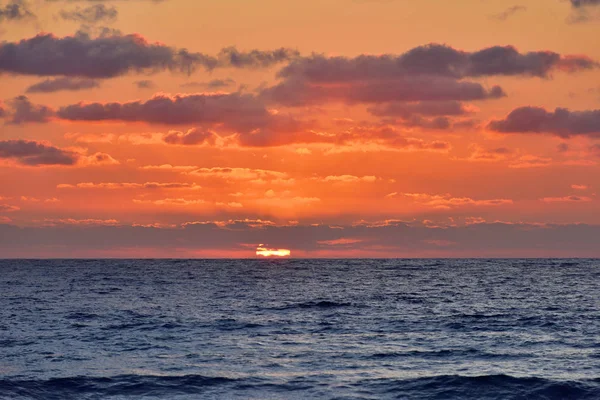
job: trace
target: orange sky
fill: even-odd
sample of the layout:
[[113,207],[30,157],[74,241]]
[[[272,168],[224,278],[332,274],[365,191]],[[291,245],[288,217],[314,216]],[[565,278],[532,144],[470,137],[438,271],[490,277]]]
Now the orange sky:
[[[0,257],[130,256],[253,257],[257,246],[291,249],[293,255],[307,257],[380,256],[600,256],[593,238],[600,237],[600,203],[597,195],[600,173],[600,3],[583,6],[568,0],[479,1],[327,0],[286,1],[270,0],[55,1],[31,0],[25,3],[6,0],[0,3],[0,231]],[[18,15],[3,13],[11,4],[20,6]],[[191,227],[212,226],[205,232]]]

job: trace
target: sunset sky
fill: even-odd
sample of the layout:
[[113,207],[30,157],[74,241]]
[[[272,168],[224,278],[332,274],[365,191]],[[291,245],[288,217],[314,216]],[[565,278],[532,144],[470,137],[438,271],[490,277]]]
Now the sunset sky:
[[293,257],[493,257],[600,256],[600,0],[301,0],[0,0],[0,257],[254,257],[257,247],[290,250]]

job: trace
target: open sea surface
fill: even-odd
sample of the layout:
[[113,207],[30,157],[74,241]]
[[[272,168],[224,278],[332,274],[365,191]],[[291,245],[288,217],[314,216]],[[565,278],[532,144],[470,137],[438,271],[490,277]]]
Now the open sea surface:
[[503,260],[295,260],[0,260],[0,399],[10,399],[416,399],[600,399],[600,260],[507,259]]

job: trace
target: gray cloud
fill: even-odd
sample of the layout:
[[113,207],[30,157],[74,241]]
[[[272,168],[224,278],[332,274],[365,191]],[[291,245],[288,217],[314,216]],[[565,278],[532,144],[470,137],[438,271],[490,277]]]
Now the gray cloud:
[[458,79],[473,77],[499,75],[512,76],[517,75],[547,77],[553,70],[564,70],[573,72],[600,67],[598,63],[585,56],[565,56],[549,51],[540,51],[521,53],[512,46],[495,46],[472,52],[457,50],[448,46],[436,44],[430,44],[414,48],[400,55],[363,55],[353,58],[316,55],[296,59],[280,71],[278,76],[285,79],[302,79],[314,84],[325,83],[395,79],[418,75],[435,75]]
[[230,78],[225,79],[216,79],[206,82],[187,82],[180,85],[183,88],[190,88],[211,89],[220,89],[233,86],[236,84],[236,81]]
[[116,21],[118,14],[117,9],[113,6],[106,6],[101,3],[85,7],[77,7],[72,10],[61,10],[59,14],[62,19],[72,21],[88,24],[94,24],[102,22],[109,23]]
[[571,3],[574,8],[579,8],[589,6],[596,6],[600,5],[600,0],[570,0]]
[[600,16],[598,13],[594,14],[591,10],[597,6],[600,6],[600,0],[570,0],[573,10],[572,14],[567,18],[567,23],[581,23],[590,21],[596,19]]
[[80,103],[60,108],[57,113],[58,118],[76,121],[136,121],[168,125],[202,124],[211,126],[217,125],[225,129],[239,133],[248,133],[257,130],[278,132],[282,134],[298,130],[303,127],[303,123],[286,114],[274,114],[270,113],[263,102],[253,95],[236,92],[228,94],[197,94],[168,96],[159,94],[146,101],[136,101],[124,103]]
[[600,110],[573,111],[563,108],[557,108],[552,112],[539,107],[520,107],[509,113],[505,119],[499,120],[491,121],[488,126],[491,130],[504,133],[547,133],[556,135],[565,138],[578,135],[587,135],[593,137],[600,137]]
[[77,154],[67,151],[58,148],[34,141],[20,140],[6,140],[0,142],[0,158],[16,160],[20,164],[30,166],[53,165],[74,165],[77,161],[79,157]]
[[140,89],[150,89],[155,88],[155,85],[153,81],[149,80],[140,80],[133,83]]
[[7,21],[16,21],[28,19],[33,19],[36,17],[30,9],[28,3],[24,0],[11,0],[9,3],[3,6],[0,6],[0,22]]
[[467,81],[463,79],[490,76],[533,76],[545,78],[557,70],[573,72],[597,68],[600,64],[584,56],[565,56],[549,51],[541,51],[521,53],[512,46],[494,46],[474,52],[461,51],[445,45],[430,44],[414,48],[400,55],[362,55],[353,58],[316,55],[292,59],[290,63],[279,71],[277,76],[282,80],[273,87],[263,89],[262,94],[266,99],[288,106],[299,106],[334,101],[349,103],[425,102],[480,100],[501,97],[506,94],[498,85],[488,89],[479,83]]
[[441,76],[420,76],[410,76],[386,80],[374,80],[336,85],[315,85],[303,80],[286,80],[272,87],[262,90],[261,95],[265,99],[288,106],[299,106],[336,101],[352,104],[357,103],[417,102],[422,101],[447,101],[458,100],[462,101],[479,100],[502,97],[506,95],[498,85],[488,90],[480,84],[475,82],[459,81],[455,79]]
[[26,93],[47,93],[61,91],[75,91],[96,88],[100,87],[100,83],[98,80],[86,78],[81,78],[62,77],[58,78],[45,80],[32,85],[26,89]]
[[12,124],[35,123],[47,123],[54,114],[53,110],[47,106],[34,104],[25,96],[19,96],[7,101],[9,110],[8,114],[10,118],[6,122]]
[[0,71],[26,75],[87,77],[92,78],[106,78],[118,76],[133,72],[153,72],[166,70],[190,73],[199,67],[210,71],[216,68],[262,68],[286,61],[297,56],[297,52],[287,49],[268,51],[253,50],[248,52],[241,52],[233,48],[226,48],[216,56],[190,52],[184,49],[178,49],[157,43],[150,43],[138,35],[122,35],[113,32],[93,38],[89,34],[80,31],[76,35],[59,38],[51,34],[40,34],[34,37],[16,42],[5,42],[0,45]]
[[516,5],[511,7],[510,7],[505,10],[504,11],[494,15],[490,16],[491,19],[499,20],[500,21],[504,21],[511,17],[519,12],[526,11],[527,7],[520,5]]

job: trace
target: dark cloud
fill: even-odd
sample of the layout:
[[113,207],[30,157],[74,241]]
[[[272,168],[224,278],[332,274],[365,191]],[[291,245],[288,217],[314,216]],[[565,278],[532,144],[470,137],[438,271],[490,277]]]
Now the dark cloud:
[[574,8],[579,8],[589,6],[599,6],[600,4],[600,0],[570,0],[571,3]]
[[241,52],[231,48],[224,49],[216,57],[200,53],[192,53],[184,49],[178,49],[158,43],[150,43],[139,35],[123,35],[109,32],[105,35],[93,38],[87,33],[80,31],[76,35],[59,38],[51,34],[41,34],[29,39],[24,39],[18,42],[5,42],[0,45],[0,71],[27,75],[50,76],[73,76],[95,78],[106,78],[118,76],[133,72],[153,72],[166,70],[190,73],[199,67],[208,70],[219,68],[262,68],[297,57],[297,52],[286,49],[267,51],[253,50],[249,52]]
[[220,89],[233,86],[236,84],[236,81],[230,78],[226,79],[216,79],[206,82],[189,82],[179,85],[183,88],[191,88],[212,89]]
[[263,102],[253,95],[236,92],[228,94],[204,94],[176,95],[172,96],[161,94],[157,95],[146,101],[136,101],[124,103],[80,103],[60,108],[57,113],[58,118],[77,121],[135,121],[168,125],[198,124],[212,126],[219,126],[226,130],[248,134],[256,130],[284,133],[298,130],[303,127],[303,123],[288,115],[271,113]]
[[[292,255],[318,256],[320,251],[335,249],[336,243],[344,243],[343,250],[366,251],[373,255],[402,257],[600,257],[597,239],[600,235],[600,226],[580,224],[566,225],[549,225],[494,223],[481,223],[465,226],[439,228],[409,225],[401,222],[392,222],[373,225],[335,226],[317,225],[275,226],[275,224],[247,221],[231,221],[224,224],[206,223],[188,224],[181,228],[168,228],[120,226],[100,226],[102,221],[96,226],[88,226],[61,224],[56,226],[19,228],[11,225],[0,225],[0,253],[6,257],[71,257],[84,255],[88,257],[112,255],[117,256],[128,256],[131,248],[150,249],[162,255],[179,257],[185,253],[191,254],[200,250],[233,251],[245,251],[251,257],[255,250],[247,246],[265,243],[272,247],[292,249]],[[119,224],[112,220],[109,225]]]
[[448,46],[436,44],[430,44],[414,48],[401,55],[363,55],[353,58],[316,55],[296,59],[280,71],[278,76],[284,79],[301,79],[314,84],[374,80],[388,80],[420,75],[430,75],[459,78],[500,75],[517,75],[547,77],[553,70],[564,70],[572,72],[599,67],[598,63],[585,56],[565,56],[549,51],[540,51],[521,53],[512,46],[495,46],[472,52],[457,50]]
[[503,120],[499,120],[491,121],[488,126],[491,130],[504,133],[545,133],[554,134],[564,138],[579,135],[587,135],[593,137],[600,137],[600,110],[576,111],[570,111],[564,108],[556,108],[555,111],[551,112],[539,107],[521,107],[514,110]]
[[72,10],[61,10],[59,14],[62,19],[87,24],[94,24],[102,22],[109,23],[116,21],[118,14],[117,9],[113,6],[106,6],[101,3],[85,7],[77,7]]
[[282,48],[270,51],[252,50],[248,52],[242,52],[233,47],[229,47],[221,50],[218,55],[219,65],[238,68],[266,68],[282,62],[285,62],[293,59],[299,57],[299,52],[295,50],[284,48]]
[[570,149],[569,145],[566,143],[561,143],[557,145],[557,151],[560,153],[564,153],[569,151]]
[[0,22],[7,21],[16,21],[28,19],[33,19],[36,17],[30,9],[28,3],[24,0],[11,0],[9,3],[3,6],[0,6]]
[[600,16],[598,13],[593,13],[598,10],[591,10],[600,5],[600,0],[570,0],[573,9],[573,13],[567,18],[567,22],[572,23],[581,23],[590,21],[596,19]]
[[16,160],[20,164],[30,166],[55,165],[74,165],[80,156],[72,152],[67,151],[48,145],[34,141],[20,140],[6,140],[0,142],[0,158]]
[[86,78],[82,78],[60,77],[61,78],[49,79],[34,84],[27,88],[26,93],[47,93],[61,91],[75,91],[96,88],[100,87],[100,83],[98,80]]
[[9,108],[7,123],[13,124],[34,123],[47,123],[54,114],[53,110],[47,106],[34,104],[25,96],[19,96],[7,101]]
[[272,87],[262,90],[261,96],[267,100],[288,106],[301,106],[309,104],[316,104],[334,101],[343,102],[350,104],[363,103],[412,102],[425,101],[462,101],[479,100],[502,97],[506,95],[498,85],[488,90],[479,83],[462,81],[447,77],[419,75],[388,80],[375,80],[332,85],[314,85],[302,80],[286,80]]
[[481,100],[501,97],[506,94],[498,85],[488,89],[478,82],[469,82],[464,79],[489,76],[533,76],[547,78],[554,70],[573,72],[595,68],[600,65],[586,56],[565,56],[549,51],[541,51],[521,53],[512,46],[494,46],[474,52],[461,51],[445,45],[431,44],[414,48],[400,55],[362,55],[353,58],[316,55],[292,59],[290,63],[279,71],[277,76],[282,80],[273,87],[263,89],[262,94],[266,99],[288,106],[300,106],[335,101],[347,103],[426,102]]
[[153,81],[149,80],[140,80],[133,83],[140,89],[151,89],[155,88],[155,85]]
[[511,17],[519,12],[526,11],[528,7],[520,5],[516,5],[511,7],[510,7],[505,10],[504,11],[494,15],[490,16],[491,19],[500,20],[500,21],[504,21]]

